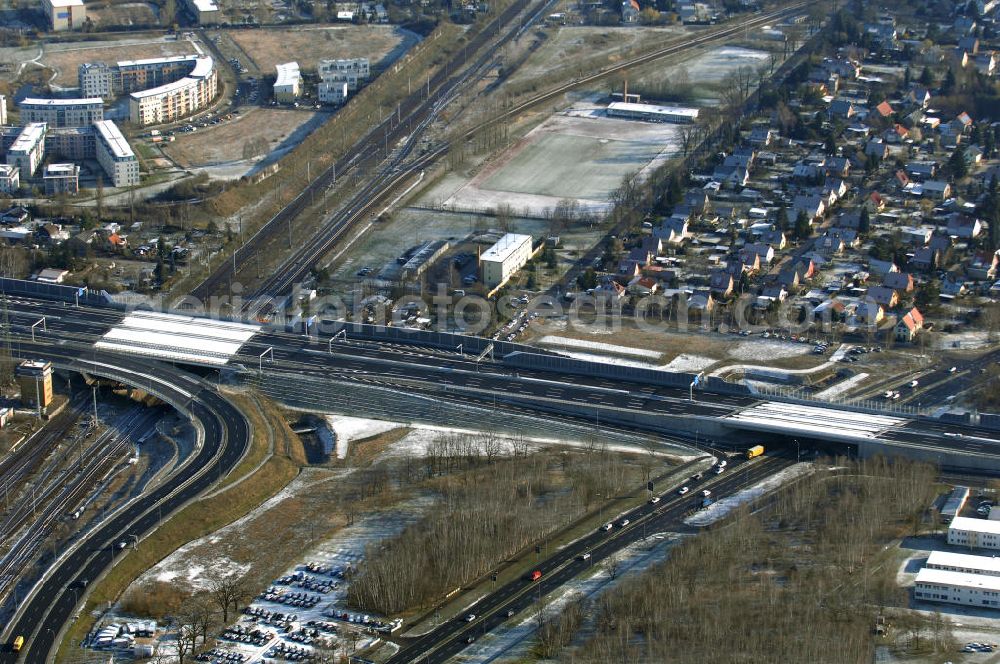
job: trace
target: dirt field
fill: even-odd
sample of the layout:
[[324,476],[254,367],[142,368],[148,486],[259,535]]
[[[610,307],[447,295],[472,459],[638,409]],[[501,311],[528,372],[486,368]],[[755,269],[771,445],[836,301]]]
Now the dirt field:
[[267,108],[269,109],[253,109],[245,112],[232,121],[186,133],[177,133],[175,142],[165,147],[164,151],[185,168],[216,165],[243,160],[243,143],[250,137],[262,136],[268,141],[269,151],[283,150],[298,144],[307,133],[329,114]]
[[514,83],[531,80],[550,73],[559,68],[577,66],[583,58],[587,60],[604,56],[604,63],[609,64],[620,59],[622,48],[639,49],[680,36],[693,29],[680,26],[642,27],[637,26],[621,28],[586,26],[568,26],[550,30],[550,36],[534,54],[516,72],[509,80]]
[[56,71],[58,75],[52,83],[58,86],[73,87],[78,86],[78,65],[87,62],[112,62],[177,55],[193,54],[198,52],[193,43],[187,40],[171,41],[160,39],[147,39],[145,40],[126,40],[102,42],[92,42],[85,45],[75,44],[52,44],[47,46],[40,62]]
[[416,35],[392,26],[330,26],[320,27],[229,31],[225,33],[242,48],[264,74],[273,74],[276,64],[295,60],[303,71],[314,70],[319,60],[329,58],[345,58],[368,57],[374,67],[384,60],[392,62],[418,41]]
[[87,9],[87,16],[100,28],[115,26],[130,26],[134,25],[147,26],[158,24],[157,12],[154,5],[141,2],[131,2],[107,7],[90,5]]

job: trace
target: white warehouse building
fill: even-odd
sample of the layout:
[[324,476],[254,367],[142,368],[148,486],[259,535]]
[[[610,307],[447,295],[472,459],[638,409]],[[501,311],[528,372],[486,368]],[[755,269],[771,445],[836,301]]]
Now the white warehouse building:
[[505,283],[522,267],[527,263],[531,256],[532,250],[532,239],[530,235],[507,233],[501,239],[480,256],[483,281],[490,290],[494,289]]
[[914,599],[982,607],[1000,607],[1000,577],[991,575],[965,573],[938,569],[924,568],[917,574],[914,590]]
[[931,551],[925,566],[927,568],[971,574],[978,574],[992,576],[1000,576],[1000,558],[989,556],[981,556],[940,551]]
[[273,90],[275,100],[280,103],[292,103],[301,95],[301,75],[298,64],[295,61],[276,65],[277,75]]
[[699,115],[699,109],[669,106],[661,106],[648,104],[627,102],[613,102],[608,105],[607,116],[656,122],[687,123],[695,122]]
[[978,548],[1000,549],[1000,521],[962,517],[955,517],[949,525],[947,541],[950,545]]

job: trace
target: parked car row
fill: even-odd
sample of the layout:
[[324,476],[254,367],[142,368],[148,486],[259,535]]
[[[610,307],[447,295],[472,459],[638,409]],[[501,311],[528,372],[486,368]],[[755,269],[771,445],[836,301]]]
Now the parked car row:
[[255,646],[259,647],[264,645],[274,638],[274,632],[263,630],[257,627],[237,624],[229,627],[223,631],[220,637],[221,639]]
[[262,623],[275,626],[281,629],[288,629],[289,624],[298,620],[297,614],[286,614],[281,612],[271,611],[264,608],[251,605],[244,609],[244,613],[252,617],[253,619]]
[[210,650],[199,654],[195,659],[201,662],[209,662],[212,664],[239,664],[250,659],[250,655],[242,653],[228,651],[218,648],[214,648]]
[[336,624],[328,621],[310,620],[305,623],[307,627],[331,634],[336,634],[339,632]]
[[299,646],[288,645],[280,642],[277,645],[267,650],[264,657],[289,661],[307,661],[314,657],[312,650]]
[[306,572],[310,572],[314,574],[327,575],[342,579],[345,574],[345,570],[339,567],[335,567],[328,564],[311,561],[306,563],[302,566]]
[[283,585],[297,587],[323,594],[327,594],[332,590],[339,588],[340,582],[330,579],[324,579],[308,575],[303,572],[299,571],[281,578],[276,583]]
[[302,628],[288,633],[284,638],[291,641],[307,645],[310,645],[316,642],[321,636],[320,631],[314,628]]
[[537,312],[520,311],[511,321],[506,324],[495,333],[492,338],[498,340],[514,341],[517,336],[525,332],[530,322],[537,317]]
[[378,631],[392,631],[395,623],[387,623],[368,615],[350,613],[334,609],[326,613],[332,618],[353,624],[364,625]]
[[272,602],[298,608],[311,608],[317,605],[323,599],[318,595],[310,595],[309,593],[293,591],[294,592],[286,592],[272,585],[268,590],[260,594],[257,598],[264,601]]

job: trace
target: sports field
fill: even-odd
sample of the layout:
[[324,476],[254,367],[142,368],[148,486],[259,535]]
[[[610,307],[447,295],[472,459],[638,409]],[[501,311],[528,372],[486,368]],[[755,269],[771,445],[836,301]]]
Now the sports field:
[[444,205],[463,210],[486,210],[504,203],[529,215],[540,214],[555,207],[561,198],[575,199],[583,209],[598,211],[608,208],[610,195],[629,173],[644,173],[678,153],[681,127],[676,125],[606,118],[601,104],[578,102],[574,107],[547,120],[490,163],[471,180],[448,196]]

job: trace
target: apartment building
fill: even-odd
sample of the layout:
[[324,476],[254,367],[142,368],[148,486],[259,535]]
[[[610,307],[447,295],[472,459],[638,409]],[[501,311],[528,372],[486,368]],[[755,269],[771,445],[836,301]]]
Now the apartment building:
[[79,175],[80,169],[78,165],[71,163],[56,163],[46,165],[43,172],[44,193],[49,196],[64,194],[73,195],[79,192]]
[[82,27],[86,21],[86,11],[83,0],[42,0],[42,9],[46,17],[50,30],[55,31],[64,31],[78,29]]
[[110,121],[103,121],[94,124],[95,132],[95,149],[97,160],[110,178],[114,187],[125,187],[137,185],[140,179],[138,161],[132,149],[116,125]]
[[276,65],[277,74],[275,83],[273,87],[273,95],[275,100],[280,103],[292,103],[300,96],[302,79],[298,63],[294,62],[290,62]]
[[25,180],[33,175],[44,158],[45,142],[47,127],[45,123],[32,123],[23,128],[7,151],[6,163],[19,169],[21,180]]
[[130,121],[136,125],[143,126],[172,122],[207,106],[217,95],[218,78],[212,57],[199,57],[194,67],[188,75],[176,81],[154,88],[131,93],[129,101]]
[[18,103],[22,125],[34,123],[46,123],[49,128],[78,127],[85,127],[103,119],[103,100],[99,97],[75,99],[58,99],[26,98]]
[[0,193],[9,194],[14,194],[20,187],[20,172],[18,167],[4,163],[0,165]]
[[[370,61],[366,58],[356,58],[354,59],[336,59],[322,60],[318,63],[317,71],[321,80],[320,87],[320,95],[324,95],[323,86],[328,86],[346,83],[349,92],[355,92],[370,76]],[[328,96],[335,93],[328,88],[326,92]]]

